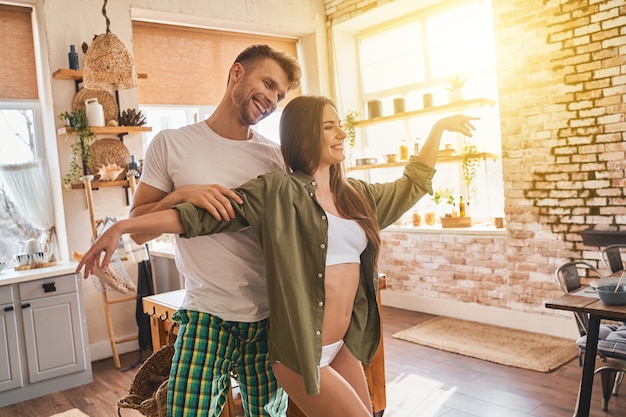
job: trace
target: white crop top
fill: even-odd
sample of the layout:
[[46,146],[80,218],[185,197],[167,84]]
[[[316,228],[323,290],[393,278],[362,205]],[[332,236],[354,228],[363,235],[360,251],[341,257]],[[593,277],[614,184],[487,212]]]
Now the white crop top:
[[326,266],[347,263],[360,263],[360,254],[365,250],[367,243],[367,239],[365,233],[360,226],[355,220],[345,219],[327,213],[328,225],[328,244],[326,262]]

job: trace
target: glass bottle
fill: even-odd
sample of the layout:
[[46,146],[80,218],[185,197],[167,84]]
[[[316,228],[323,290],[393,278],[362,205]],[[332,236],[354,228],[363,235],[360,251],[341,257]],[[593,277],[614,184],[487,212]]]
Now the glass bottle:
[[75,50],[75,45],[70,45],[70,51],[68,54],[69,64],[69,68],[73,70],[78,70],[79,68],[79,60],[77,52]]
[[413,144],[413,151],[412,149],[413,155],[418,155],[420,151],[420,137],[416,138]]
[[465,203],[462,196],[460,196],[459,205],[459,216],[461,217],[465,217],[466,215],[466,210]]

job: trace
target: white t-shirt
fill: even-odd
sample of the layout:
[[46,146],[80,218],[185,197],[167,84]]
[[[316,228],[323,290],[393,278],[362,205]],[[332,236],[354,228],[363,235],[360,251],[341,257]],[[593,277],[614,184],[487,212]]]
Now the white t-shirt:
[[[187,239],[176,237],[176,264],[179,271],[184,275],[187,292],[183,302],[183,308],[212,314],[228,321],[253,322],[268,318],[269,312],[265,283],[265,270],[262,252],[254,231],[249,228],[239,233],[224,233]],[[146,152],[141,182],[168,193],[184,185],[195,184],[217,184],[232,188],[273,169],[286,169],[279,146],[255,132],[251,140],[231,140],[220,136],[211,130],[204,121],[179,129],[162,131],[156,135]]]

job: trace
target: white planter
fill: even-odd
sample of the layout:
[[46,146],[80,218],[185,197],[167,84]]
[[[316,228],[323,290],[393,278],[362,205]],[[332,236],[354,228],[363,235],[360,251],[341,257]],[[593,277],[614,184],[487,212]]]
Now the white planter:
[[449,92],[449,102],[454,102],[462,100],[462,90],[460,89],[456,89],[458,90],[453,90]]

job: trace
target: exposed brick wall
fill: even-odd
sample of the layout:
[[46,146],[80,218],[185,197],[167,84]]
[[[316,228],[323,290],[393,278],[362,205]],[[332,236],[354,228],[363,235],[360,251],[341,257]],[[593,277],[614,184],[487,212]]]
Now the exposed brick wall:
[[393,0],[325,0],[325,8],[327,19],[331,25],[340,23],[344,21],[362,14],[383,4],[393,2]]
[[[555,266],[573,259],[600,260],[598,248],[583,246],[579,231],[597,225],[621,229],[626,223],[625,169],[626,131],[626,7],[623,0],[543,0],[493,0],[499,94],[498,101],[501,117],[503,170],[507,237],[486,237],[448,234],[444,235],[383,232],[384,252],[381,267],[388,275],[388,283],[391,288],[419,295],[489,305],[521,311],[552,314],[543,307],[544,301],[559,294],[553,280]],[[329,23],[337,23],[369,10],[382,1],[325,1]]]

